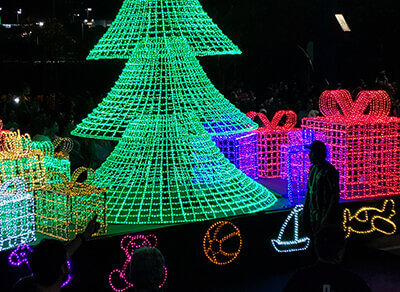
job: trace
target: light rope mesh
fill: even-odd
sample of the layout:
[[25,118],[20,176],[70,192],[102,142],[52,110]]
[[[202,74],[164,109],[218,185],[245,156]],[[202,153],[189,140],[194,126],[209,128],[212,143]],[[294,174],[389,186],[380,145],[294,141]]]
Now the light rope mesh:
[[132,56],[136,43],[146,37],[167,37],[174,36],[185,37],[194,49],[197,56],[229,54],[240,54],[241,52],[237,46],[227,37],[223,33],[218,27],[204,11],[198,0],[125,0],[118,14],[108,30],[90,53],[87,59],[127,59]]
[[96,172],[94,185],[107,188],[107,213],[109,223],[151,224],[199,221],[255,212],[267,209],[276,202],[275,196],[267,189],[248,177],[227,160],[212,141],[210,136],[199,122],[189,114],[161,114],[144,115],[134,121],[126,131],[113,152]]
[[115,85],[109,93],[87,118],[82,121],[72,133],[77,136],[114,140],[119,140],[131,121],[145,113],[176,113],[193,112],[204,125],[206,130],[212,134],[224,135],[245,132],[256,129],[257,125],[242,113],[221,94],[212,84],[195,56],[193,51],[184,39],[172,37],[174,38],[158,38],[146,39],[139,43],[133,53],[133,57],[129,60]]

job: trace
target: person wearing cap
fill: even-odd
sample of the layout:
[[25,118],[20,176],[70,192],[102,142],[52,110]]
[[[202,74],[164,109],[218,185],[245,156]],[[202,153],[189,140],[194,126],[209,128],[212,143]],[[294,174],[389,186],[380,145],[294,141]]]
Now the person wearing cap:
[[312,165],[310,168],[302,218],[305,231],[310,235],[315,235],[323,226],[330,225],[339,225],[340,223],[338,208],[340,194],[339,183],[339,174],[333,165],[326,161],[327,151],[325,144],[321,141],[315,140],[312,144],[306,147],[310,150],[309,154],[309,158]]

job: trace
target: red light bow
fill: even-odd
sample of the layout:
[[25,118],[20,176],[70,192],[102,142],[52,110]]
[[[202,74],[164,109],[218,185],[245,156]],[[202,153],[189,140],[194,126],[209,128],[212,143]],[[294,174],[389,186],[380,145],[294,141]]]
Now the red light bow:
[[[253,120],[257,115],[265,126],[261,127],[264,130],[289,130],[294,128],[297,122],[297,116],[295,112],[290,110],[281,110],[277,112],[276,112],[274,116],[270,122],[267,117],[262,113],[259,113],[252,111],[249,112],[245,115]],[[282,118],[286,116],[286,120],[284,124],[280,127],[279,123],[282,119]]]
[[[355,102],[353,102],[351,95],[347,90],[326,90],[321,95],[319,101],[319,106],[321,113],[325,116],[333,117],[342,116],[349,119],[367,118],[371,120],[375,120],[389,116],[391,104],[389,95],[384,90],[366,91],[362,91],[358,94]],[[369,110],[367,114],[364,113],[367,109]]]

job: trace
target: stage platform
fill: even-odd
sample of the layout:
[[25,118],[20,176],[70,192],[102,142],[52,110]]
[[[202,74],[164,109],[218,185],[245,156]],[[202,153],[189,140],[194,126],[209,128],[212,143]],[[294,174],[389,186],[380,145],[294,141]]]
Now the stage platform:
[[[268,180],[260,179],[259,182],[265,185],[279,197],[277,204],[267,210],[253,214],[222,219],[232,222],[239,228],[242,240],[242,248],[237,258],[230,264],[221,266],[211,263],[204,254],[203,247],[203,239],[207,230],[216,220],[183,224],[163,225],[109,225],[107,235],[95,238],[87,242],[74,256],[71,261],[71,269],[72,279],[65,291],[112,291],[108,283],[108,276],[113,269],[121,268],[125,258],[120,246],[121,238],[127,234],[155,234],[158,239],[158,247],[165,256],[168,268],[168,278],[165,291],[280,291],[279,287],[283,285],[292,271],[299,267],[312,263],[315,259],[311,248],[303,252],[289,253],[279,253],[275,251],[271,243],[271,239],[276,239],[283,223],[287,217],[292,207],[287,200],[285,180],[273,179]],[[0,266],[2,271],[0,280],[5,290],[0,291],[7,291],[18,278],[29,273],[26,267],[16,267],[8,265],[8,257],[11,251],[0,252]],[[380,232],[365,236],[354,236],[351,242],[352,253],[357,255],[364,250],[372,255],[369,247],[365,247],[365,243],[384,237]],[[363,201],[341,202],[341,208],[349,208],[353,211],[364,205],[381,207],[385,198],[371,201]],[[38,234],[35,244],[46,237]],[[399,224],[398,215],[394,218],[395,225]],[[397,208],[398,200],[394,199]],[[360,253],[359,258],[364,258]]]

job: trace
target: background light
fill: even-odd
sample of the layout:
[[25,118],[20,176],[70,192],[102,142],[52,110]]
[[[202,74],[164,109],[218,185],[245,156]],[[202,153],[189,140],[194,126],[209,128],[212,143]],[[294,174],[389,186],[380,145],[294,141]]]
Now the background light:
[[335,18],[336,18],[338,22],[341,27],[341,29],[345,32],[350,32],[351,30],[346,21],[343,15],[341,14],[335,14]]

